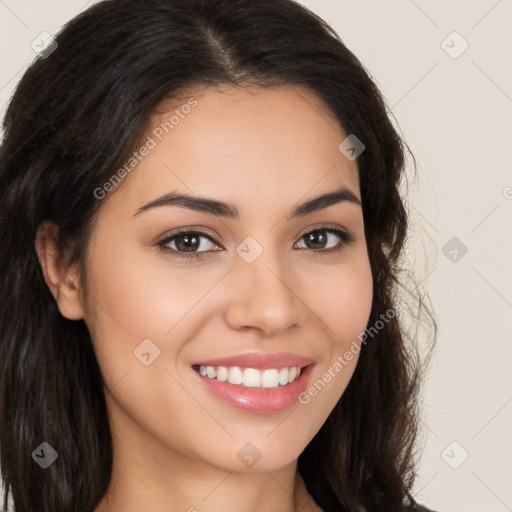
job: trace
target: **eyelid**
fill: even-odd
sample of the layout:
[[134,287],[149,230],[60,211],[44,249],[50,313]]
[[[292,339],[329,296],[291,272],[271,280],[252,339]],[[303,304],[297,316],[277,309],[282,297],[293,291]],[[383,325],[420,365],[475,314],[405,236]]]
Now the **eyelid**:
[[220,238],[217,234],[209,232],[204,230],[204,228],[192,226],[187,226],[183,228],[177,228],[166,233],[158,239],[155,245],[162,245],[167,242],[173,237],[185,233],[191,233],[191,232],[200,234],[222,247]]
[[340,225],[327,223],[320,223],[310,226],[306,227],[298,236],[299,239],[303,237],[306,234],[314,231],[321,230],[330,230],[341,231],[346,234],[348,238],[352,239],[354,238],[350,231]]

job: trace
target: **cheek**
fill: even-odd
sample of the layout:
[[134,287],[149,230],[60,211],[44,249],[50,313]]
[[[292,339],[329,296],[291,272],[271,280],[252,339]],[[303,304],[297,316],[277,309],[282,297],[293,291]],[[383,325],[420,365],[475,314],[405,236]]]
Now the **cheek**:
[[172,295],[181,293],[171,286],[166,286],[161,283],[156,287],[154,277],[155,269],[145,263],[139,252],[122,240],[127,238],[105,230],[98,233],[96,237],[91,241],[88,256],[88,303],[86,320],[105,382],[109,387],[115,384],[128,371],[132,371],[142,366],[133,351],[146,339],[152,340],[157,348],[152,355],[163,349],[161,342],[164,334],[172,327],[174,318],[180,313],[180,300],[172,301]]
[[340,334],[333,343],[334,350],[331,354],[331,374],[342,375],[339,379],[338,390],[340,395],[349,383],[358,361],[361,345],[361,339],[367,327],[371,311],[373,299],[373,280],[369,261],[366,257],[360,259],[353,269],[345,279],[345,286],[341,285],[340,295],[338,305],[338,316],[333,329]]
[[312,309],[321,313],[319,317],[325,327],[326,339],[322,352],[322,357],[313,375],[309,386],[298,401],[309,408],[311,416],[316,418],[316,429],[320,427],[335,406],[350,382],[358,361],[361,347],[361,340],[370,316],[373,296],[373,282],[371,269],[367,256],[361,255],[347,264],[332,268],[324,278],[329,277],[328,285],[322,287],[322,293],[314,294],[310,298],[317,297]]
[[357,251],[351,259],[338,266],[320,269],[316,272],[315,279],[318,284],[318,293],[310,293],[309,300],[314,301],[314,311],[319,313],[319,316],[323,322],[331,348],[330,354],[331,360],[347,347],[363,333],[366,328],[371,311],[373,296],[373,280],[370,264],[365,251]]
[[116,250],[95,259],[91,265],[90,282],[89,287],[96,296],[91,308],[99,314],[96,322],[100,324],[103,332],[111,331],[119,332],[121,340],[129,338],[131,343],[139,342],[146,338],[155,339],[169,338],[173,329],[191,312],[200,299],[211,287],[215,280],[208,277],[186,269],[186,265],[171,272],[164,261],[150,259],[141,251],[128,248],[126,251]]
[[336,333],[340,333],[339,341],[340,349],[344,349],[360,336],[366,328],[371,311],[373,296],[373,281],[369,262],[367,259],[362,261],[349,272],[343,278],[339,285],[338,297],[336,301],[336,309],[337,313],[333,322],[333,329]]

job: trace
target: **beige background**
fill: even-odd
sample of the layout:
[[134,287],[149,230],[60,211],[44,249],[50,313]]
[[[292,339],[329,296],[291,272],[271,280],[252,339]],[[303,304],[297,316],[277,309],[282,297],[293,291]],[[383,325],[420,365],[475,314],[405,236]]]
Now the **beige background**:
[[[510,375],[512,359],[512,257],[512,151],[512,0],[390,0],[301,0],[336,29],[350,49],[360,58],[381,88],[405,138],[418,161],[419,178],[410,195],[414,247],[424,247],[428,258],[426,270],[417,262],[419,274],[430,294],[440,327],[438,343],[425,390],[423,452],[415,493],[419,500],[440,512],[512,512],[512,385]],[[43,31],[52,32],[90,4],[83,0],[0,0],[0,115],[22,73],[34,56],[30,43]]]

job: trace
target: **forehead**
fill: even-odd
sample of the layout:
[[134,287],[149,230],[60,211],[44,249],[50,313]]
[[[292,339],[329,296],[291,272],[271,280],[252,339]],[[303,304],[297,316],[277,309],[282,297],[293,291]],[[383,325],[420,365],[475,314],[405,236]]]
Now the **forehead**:
[[112,199],[114,203],[121,201],[133,212],[140,205],[172,190],[220,198],[237,204],[243,215],[244,207],[268,202],[267,208],[273,204],[286,202],[291,206],[302,198],[345,186],[359,197],[357,163],[346,158],[337,148],[347,136],[337,121],[314,94],[299,87],[283,87],[266,88],[209,88],[182,95],[179,100],[166,100],[159,105],[151,120],[150,126],[141,141],[136,164]]

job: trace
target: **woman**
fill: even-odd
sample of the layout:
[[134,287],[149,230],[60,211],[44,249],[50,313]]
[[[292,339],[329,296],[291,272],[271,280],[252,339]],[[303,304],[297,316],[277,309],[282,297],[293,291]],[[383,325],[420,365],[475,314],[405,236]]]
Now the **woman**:
[[407,216],[397,188],[404,172],[405,146],[388,119],[383,98],[363,67],[324,21],[291,0],[113,0],[98,3],[72,20],[24,74],[7,110],[0,158],[1,276],[1,468],[6,490],[11,492],[16,511],[128,512],[133,511],[424,511],[410,495],[415,473],[414,446],[418,423],[418,389],[423,368],[402,324],[403,293],[398,294],[398,263],[406,236]]

